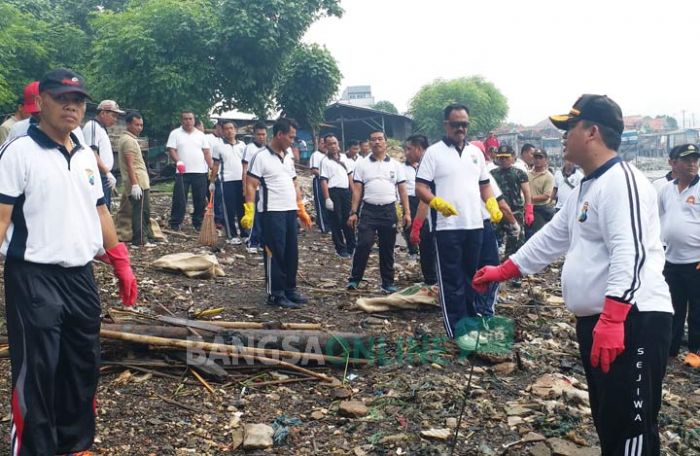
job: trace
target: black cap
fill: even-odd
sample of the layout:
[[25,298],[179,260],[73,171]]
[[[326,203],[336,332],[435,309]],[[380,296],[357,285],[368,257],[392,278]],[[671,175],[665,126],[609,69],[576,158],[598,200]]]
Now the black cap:
[[568,130],[572,120],[586,120],[594,122],[610,128],[621,135],[624,129],[624,123],[621,109],[619,105],[605,95],[583,94],[575,103],[568,114],[556,115],[550,116],[551,121],[559,130]]
[[687,157],[693,155],[700,156],[700,150],[697,145],[693,144],[685,144],[677,146],[673,147],[669,154],[669,159],[677,159]]
[[496,153],[496,157],[499,158],[510,156],[514,156],[515,154],[513,149],[512,146],[508,145],[501,145],[498,149]]
[[533,157],[540,156],[547,158],[547,154],[545,150],[543,149],[536,149],[533,153]]
[[43,77],[39,83],[39,92],[47,92],[52,95],[59,95],[67,93],[77,93],[83,95],[88,98],[91,98],[85,87],[84,77],[70,70],[61,68],[49,72]]

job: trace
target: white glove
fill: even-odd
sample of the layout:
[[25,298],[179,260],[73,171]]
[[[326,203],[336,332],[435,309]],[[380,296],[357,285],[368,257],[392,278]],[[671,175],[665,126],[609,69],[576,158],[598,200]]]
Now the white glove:
[[215,192],[215,183],[211,182],[213,183],[210,183],[208,189],[209,187],[209,192]]
[[333,201],[329,198],[328,197],[325,201],[325,208],[330,211],[334,211],[334,206]]
[[109,171],[106,175],[108,181],[108,185],[110,189],[114,189],[116,187],[117,181],[116,177],[110,172]]
[[133,184],[131,190],[131,197],[137,200],[141,199],[143,195],[143,191],[141,187],[137,184]]
[[513,224],[509,225],[507,228],[507,230],[511,236],[517,238],[519,237],[521,232],[521,228],[517,221],[514,221]]

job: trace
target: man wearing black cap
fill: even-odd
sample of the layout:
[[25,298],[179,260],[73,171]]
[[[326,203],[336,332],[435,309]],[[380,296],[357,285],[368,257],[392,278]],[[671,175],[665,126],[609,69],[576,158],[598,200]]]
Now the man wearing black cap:
[[536,149],[532,154],[534,164],[532,168],[528,173],[528,177],[532,202],[534,210],[534,221],[526,235],[528,239],[531,236],[545,225],[553,216],[554,210],[550,203],[554,187],[554,175],[549,171],[546,151],[543,149]]
[[660,451],[657,416],[661,405],[661,389],[669,350],[673,309],[668,288],[663,277],[664,252],[661,243],[656,193],[645,175],[616,155],[623,130],[622,111],[608,96],[582,95],[568,114],[549,117],[555,126],[565,131],[563,157],[580,166],[586,176],[559,212],[517,252],[499,266],[488,266],[478,271],[473,281],[474,288],[481,289],[490,283],[537,272],[562,255],[566,255],[561,278],[564,299],[567,306],[577,317],[576,329],[580,353],[587,379],[592,415],[604,455],[658,455]]
[[124,305],[133,305],[137,295],[137,287],[125,245],[118,242],[112,219],[106,208],[95,155],[79,143],[72,131],[79,125],[85,113],[87,93],[82,77],[71,71],[60,69],[48,73],[39,84],[40,122],[30,126],[26,135],[4,145],[0,151],[0,236],[3,240],[1,252],[6,258],[4,277],[6,310],[13,385],[11,408],[12,430],[11,455],[52,455],[78,452],[90,449],[95,433],[95,400],[100,360],[99,334],[101,306],[93,274],[92,259],[100,252],[105,252],[101,259],[111,264],[118,279],[121,298]]
[[684,330],[686,315],[688,316],[688,343],[689,353],[686,357],[686,363],[694,367],[700,367],[700,187],[698,173],[698,161],[700,157],[700,149],[694,144],[685,144],[674,147],[671,151],[670,157],[676,178],[661,189],[658,196],[662,238],[666,244],[666,260],[664,274],[670,289],[674,312],[672,338],[669,355],[674,356],[678,355]]

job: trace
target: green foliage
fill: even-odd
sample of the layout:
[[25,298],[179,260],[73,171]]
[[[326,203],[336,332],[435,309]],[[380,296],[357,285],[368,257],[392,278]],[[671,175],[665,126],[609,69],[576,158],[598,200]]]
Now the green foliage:
[[281,75],[279,86],[277,92],[277,100],[281,109],[289,116],[294,118],[304,127],[310,127],[312,131],[316,131],[323,118],[324,109],[335,93],[341,80],[341,74],[336,62],[328,50],[315,44],[299,46],[292,54]]
[[389,101],[385,100],[381,100],[376,103],[372,106],[373,109],[390,113],[394,114],[398,114],[398,110],[394,104]]
[[444,135],[443,123],[443,110],[448,104],[457,102],[467,105],[470,111],[470,125],[469,134],[473,136],[482,135],[495,128],[505,119],[508,111],[507,99],[492,83],[479,76],[475,76],[449,80],[437,80],[421,88],[410,102],[409,113],[413,116],[416,127],[416,131],[424,134],[434,141]]
[[185,3],[178,0],[147,0],[143,2],[134,2],[122,13],[104,12],[94,16],[92,22],[95,33],[92,51],[93,55],[89,76],[95,99],[110,98],[118,100],[121,105],[139,109],[145,115],[147,132],[159,136],[165,136],[170,128],[176,124],[181,110],[190,109],[199,115],[206,114],[214,96],[214,71],[209,53],[210,38],[217,20],[208,0],[191,0]]

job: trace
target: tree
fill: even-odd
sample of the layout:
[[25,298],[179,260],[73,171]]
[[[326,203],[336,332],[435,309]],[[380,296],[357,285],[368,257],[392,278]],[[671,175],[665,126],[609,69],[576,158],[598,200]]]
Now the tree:
[[394,104],[389,101],[385,100],[381,100],[371,106],[372,108],[373,109],[390,113],[394,114],[398,114],[398,110],[395,106]]
[[444,135],[443,123],[443,109],[450,103],[462,103],[469,107],[470,115],[470,125],[469,132],[471,136],[482,135],[495,128],[505,119],[508,111],[507,99],[492,83],[479,76],[473,76],[451,80],[437,80],[422,87],[410,101],[409,113],[413,116],[417,131],[435,140]]
[[324,108],[336,93],[342,77],[335,60],[328,50],[315,44],[299,46],[292,55],[282,74],[277,92],[277,99],[279,107],[286,114],[294,118],[304,127],[309,127],[314,135],[323,119]]

